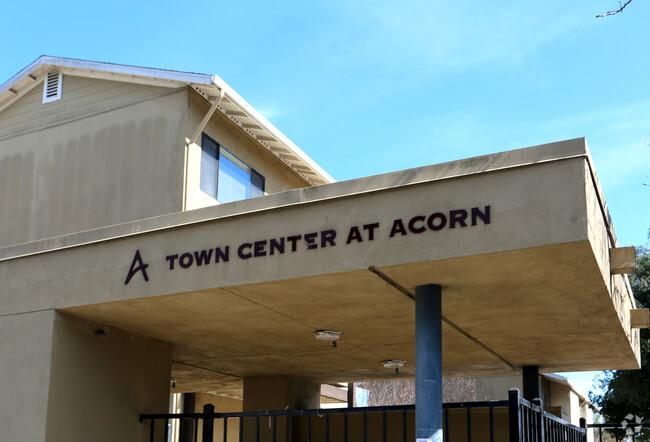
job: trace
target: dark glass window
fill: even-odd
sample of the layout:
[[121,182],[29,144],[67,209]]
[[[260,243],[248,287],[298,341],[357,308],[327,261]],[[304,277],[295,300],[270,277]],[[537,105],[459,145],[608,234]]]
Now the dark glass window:
[[200,181],[200,189],[204,192],[223,203],[264,195],[265,185],[265,178],[225,148],[203,133],[202,142]]

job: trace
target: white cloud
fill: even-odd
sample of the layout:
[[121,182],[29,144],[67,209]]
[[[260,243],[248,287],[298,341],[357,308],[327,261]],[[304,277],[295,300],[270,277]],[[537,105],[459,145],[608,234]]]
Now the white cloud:
[[551,134],[559,139],[586,136],[599,178],[604,188],[613,191],[618,187],[631,185],[635,182],[639,183],[646,175],[650,174],[650,149],[641,139],[650,129],[650,100],[641,100],[636,102],[620,106],[581,113],[545,122],[540,125],[540,131],[547,134]]
[[380,54],[385,62],[399,64],[404,57],[419,59],[422,64],[465,68],[489,62],[519,63],[540,47],[559,38],[584,24],[589,17],[571,13],[571,5],[564,2],[548,2],[541,4],[514,2],[486,2],[474,3],[407,0],[401,3],[372,1],[356,11],[362,32],[370,32],[372,44],[365,41],[356,43],[361,46],[373,44],[372,50]]
[[288,114],[286,110],[281,108],[276,105],[272,104],[262,104],[254,108],[268,120],[270,121],[275,118],[276,119],[280,118]]

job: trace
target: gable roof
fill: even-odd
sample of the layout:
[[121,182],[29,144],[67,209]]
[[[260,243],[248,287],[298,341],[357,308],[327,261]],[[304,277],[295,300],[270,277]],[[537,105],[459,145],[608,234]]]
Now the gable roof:
[[568,378],[564,376],[560,375],[556,373],[544,373],[540,375],[553,383],[561,384],[566,386],[578,396],[581,400],[586,402],[591,405],[592,403],[588,397],[570,382]]
[[313,185],[330,183],[336,181],[240,96],[218,76],[212,75],[142,67],[47,56],[43,55],[0,86],[0,112],[38,85],[42,83],[48,72],[55,69],[66,75],[70,75],[163,87],[175,88],[185,86],[191,87],[210,103],[214,103],[224,91],[224,95],[217,109],[227,116],[267,149]]

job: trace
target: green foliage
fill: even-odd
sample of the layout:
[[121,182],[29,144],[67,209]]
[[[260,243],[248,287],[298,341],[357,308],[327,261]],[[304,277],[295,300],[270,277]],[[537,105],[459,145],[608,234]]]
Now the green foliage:
[[[597,395],[591,394],[590,398],[594,404],[600,408],[600,412],[606,421],[611,423],[622,422],[629,413],[641,417],[645,421],[650,421],[650,330],[641,329],[641,358],[642,366],[641,370],[613,371],[607,372],[598,381],[602,394]],[[637,250],[637,266],[636,273],[629,278],[635,298],[639,306],[650,307],[650,250],[640,246]]]
[[630,281],[634,295],[636,300],[645,307],[650,307],[650,249],[639,247],[637,250],[637,267],[636,274],[631,276]]

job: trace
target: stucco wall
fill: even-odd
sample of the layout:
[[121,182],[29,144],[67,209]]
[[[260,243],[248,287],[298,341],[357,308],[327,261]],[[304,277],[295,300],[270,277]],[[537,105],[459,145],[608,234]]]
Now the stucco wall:
[[586,225],[588,236],[602,275],[603,282],[608,288],[612,302],[612,306],[616,311],[628,341],[625,345],[633,345],[640,365],[639,329],[631,329],[629,310],[636,307],[632,294],[627,275],[612,274],[610,264],[610,248],[617,247],[615,234],[605,201],[596,176],[592,174],[590,162],[584,162],[585,187],[588,221]]
[[[63,441],[78,442],[87,441],[102,442],[148,440],[149,425],[139,423],[139,413],[164,413],[168,412],[171,364],[171,345],[114,328],[103,326],[106,335],[100,336],[94,334],[99,325],[57,314],[55,319],[52,346],[51,372],[47,405],[47,430],[46,441]],[[158,428],[158,435],[162,441],[162,428]]]
[[[265,192],[269,194],[309,186],[309,183],[292,170],[289,166],[263,147],[229,118],[220,111],[216,111],[204,129],[204,132],[247,164],[265,177]],[[216,200],[200,190],[201,135],[195,143],[190,145],[188,150],[187,189],[187,196],[186,209],[190,210],[202,207],[218,204]],[[188,134],[193,134],[199,126],[201,121],[210,109],[208,103],[197,94],[192,92],[188,97]]]
[[2,385],[2,399],[0,403],[0,430],[2,440],[17,442],[33,442],[45,440],[47,405],[53,323],[55,314],[53,310],[40,311],[0,317],[0,385]]
[[[99,337],[94,334],[98,324],[63,316],[52,309],[0,317],[0,334],[2,341],[0,355],[0,382],[3,387],[0,416],[1,439],[14,442],[62,441],[79,442],[85,441],[148,440],[148,425],[139,424],[139,413],[167,413],[169,392],[171,345],[134,334],[128,334],[116,328],[105,327],[106,337]],[[162,435],[162,428],[158,428],[158,434]]]
[[[215,412],[219,413],[238,412],[242,412],[242,401],[212,394],[204,393],[196,393],[195,412],[199,413],[203,411],[204,404],[211,404],[215,406]],[[227,442],[239,442],[239,419],[228,419]],[[223,419],[215,419],[213,436],[215,441],[223,441],[224,423]],[[198,425],[197,432],[197,441],[202,442],[203,421],[201,420]]]
[[[190,88],[174,89],[84,78],[64,75],[62,99],[46,104],[41,103],[42,86],[36,87],[0,114],[0,247],[28,242],[125,222],[212,205],[218,202],[199,190],[201,139],[186,149],[186,140],[197,130],[210,105]],[[216,111],[204,131],[265,177],[266,194],[308,186],[308,182],[266,149],[223,113]]]
[[[127,88],[118,97],[106,96],[106,84],[111,82],[63,77],[66,86],[83,80],[86,100],[81,100],[65,86],[62,99],[53,103],[43,104],[37,99],[42,89],[38,87],[0,114],[0,123],[15,122],[0,131],[0,247],[180,211],[182,204],[182,187],[184,154],[186,89],[171,89],[139,86]],[[48,108],[59,111],[44,113]]]

